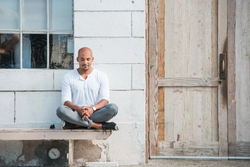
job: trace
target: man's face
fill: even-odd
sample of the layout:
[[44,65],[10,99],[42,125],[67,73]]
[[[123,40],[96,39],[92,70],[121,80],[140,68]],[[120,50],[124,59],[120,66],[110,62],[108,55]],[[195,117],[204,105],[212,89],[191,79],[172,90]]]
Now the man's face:
[[91,63],[93,62],[94,58],[93,56],[92,58],[92,54],[90,50],[85,50],[81,51],[77,58],[77,60],[79,63],[79,68],[80,68],[84,71],[88,71],[89,68],[91,68]]

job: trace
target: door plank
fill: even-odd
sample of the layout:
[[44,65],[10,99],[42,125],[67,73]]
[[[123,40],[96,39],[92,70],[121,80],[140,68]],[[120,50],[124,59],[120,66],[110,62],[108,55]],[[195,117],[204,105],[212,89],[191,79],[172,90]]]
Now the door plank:
[[149,62],[150,66],[149,68],[150,72],[149,77],[149,113],[150,135],[150,155],[158,156],[158,148],[157,144],[158,140],[158,125],[159,127],[158,118],[158,63],[159,53],[160,47],[159,49],[160,43],[159,45],[160,40],[159,38],[161,35],[159,31],[158,32],[159,20],[159,13],[158,9],[161,4],[162,0],[157,0],[153,1],[150,1],[149,10],[149,46],[149,52],[148,50],[149,56]]
[[[217,77],[219,76],[218,65],[218,41],[218,6],[219,0],[212,0],[211,8],[212,20],[212,31],[211,38],[212,46],[211,53],[212,51],[211,58],[211,77]],[[211,106],[211,126],[216,128],[212,128],[212,132],[211,140],[214,141],[218,141],[218,87],[212,87],[211,90],[211,104],[214,104],[212,105]],[[227,31],[223,32],[226,33],[226,32]]]
[[236,149],[235,151],[237,156],[248,157],[250,157],[250,142],[237,141],[236,144]]
[[235,18],[236,4],[236,0],[228,0],[227,3],[227,25],[228,39],[227,56],[228,66],[227,85],[228,105],[228,132],[229,152],[229,156],[236,156],[236,125],[236,82],[235,84],[236,78],[235,78],[236,73],[235,68],[236,70],[235,43],[235,26],[236,22]]
[[217,110],[215,111],[212,110],[212,108],[214,105],[216,106],[213,102],[212,104],[212,99],[211,97],[213,93],[213,89],[212,91],[211,88],[204,88],[208,91],[203,91],[202,94],[202,113],[201,111],[202,117],[202,140],[200,141],[212,141],[212,133],[214,129],[217,130],[217,126],[215,125],[212,126],[212,116],[214,113],[212,112],[217,112]]
[[[174,28],[172,33],[173,37],[173,47],[174,51],[173,64],[173,77],[182,77],[183,75],[183,70],[182,51],[182,47],[183,41],[181,40],[182,30],[182,9],[181,11],[182,4],[181,0],[174,0],[173,4],[174,6],[173,16],[174,20],[173,27]],[[183,90],[180,86],[180,88],[174,88],[173,91],[173,112],[174,118],[173,116],[174,124],[174,129],[173,133],[174,139],[175,141],[181,140],[182,126],[182,119],[183,103],[182,98],[183,100]]]
[[[163,0],[159,1],[160,5],[158,7],[158,18],[159,16],[158,23],[158,33],[160,34],[159,39],[159,49],[158,68],[158,77],[165,77],[165,0]],[[159,124],[158,129],[158,141],[164,141],[165,133],[165,112],[164,105],[165,107],[164,101],[165,103],[165,96],[164,98],[165,93],[164,88],[158,88],[158,105],[159,103],[158,112],[158,120]]]
[[182,100],[183,98],[183,89],[181,88],[174,88],[173,90],[173,94],[174,100],[173,98],[174,104],[173,108],[174,114],[174,139],[175,141],[179,141],[183,139],[182,132],[182,128],[183,128],[182,126],[183,106],[184,108]]
[[149,42],[148,44],[149,40],[148,33],[149,25],[148,20],[149,22],[149,1],[146,1],[145,4],[145,133],[145,163],[148,163],[148,160],[150,156],[150,152],[149,133],[150,124],[149,123],[149,111],[150,113],[149,106],[149,75],[148,73],[149,69],[148,63],[149,65],[149,56],[148,52]]
[[[173,16],[174,8],[174,0],[169,0],[165,1],[165,77],[173,77],[173,66],[174,51],[173,47],[174,47],[173,43],[174,39],[173,37],[174,25],[174,14]],[[163,88],[165,89],[165,93],[164,98],[165,96],[165,103],[164,101],[165,107],[164,106],[165,111],[165,140],[170,140],[170,141],[174,140],[174,123],[173,104],[174,104],[173,97],[173,90],[172,86],[167,88]]]
[[193,107],[194,105],[193,112],[194,117],[193,122],[193,137],[192,141],[202,141],[202,131],[204,127],[203,128],[202,119],[202,102],[203,104],[202,97],[202,92],[205,90],[201,89],[200,90],[194,91],[193,92]]
[[[227,111],[227,89],[226,80],[222,80],[222,83],[219,85],[218,90],[218,127],[219,152],[219,156],[224,157],[228,156],[228,144],[227,133],[228,135],[227,128],[227,116],[228,118]],[[227,49],[227,0],[219,0],[218,3],[218,55],[221,53],[225,53],[227,52],[226,47]],[[219,60],[218,58],[218,67],[219,65]],[[218,72],[219,74],[219,70],[218,68]]]
[[174,103],[173,88],[171,87],[167,87],[169,88],[165,88],[165,136],[165,140],[170,141],[176,140],[174,138],[174,114],[173,110],[174,111],[173,107]]
[[196,78],[180,77],[178,77],[173,78],[158,78],[158,86],[161,87],[177,87],[175,86],[181,87],[185,86],[194,87],[211,86],[218,86],[219,84],[220,79],[218,78]]
[[250,141],[250,133],[249,129],[250,125],[250,101],[249,103],[250,97],[250,87],[249,89],[250,81],[250,74],[249,76],[250,68],[250,46],[249,48],[250,42],[249,38],[250,36],[250,0],[241,0],[237,1],[236,8],[237,6],[236,13],[236,28],[237,26],[236,33],[236,68],[237,66],[236,75],[236,102],[237,100],[236,107],[236,121],[237,131],[236,133],[237,137],[237,141]]
[[227,99],[226,95],[227,91],[226,86],[226,81],[224,80],[222,80],[222,82],[220,86],[219,87],[218,92],[218,97],[219,105],[218,112],[219,136],[219,156],[223,156],[224,157],[228,156],[228,138],[227,133],[228,135],[227,128],[227,124],[228,126],[227,119]]
[[193,130],[193,120],[195,116],[193,114],[193,106],[194,108],[193,99],[193,93],[192,89],[186,89],[185,99],[188,99],[188,102],[185,104],[184,109],[184,113],[183,118],[185,121],[184,120],[185,126],[184,124],[185,128],[184,130],[185,132],[183,139],[185,141],[192,141],[193,137],[192,133],[193,134],[194,133]]
[[163,148],[165,149],[160,148],[159,150],[159,154],[161,155],[168,156],[211,156],[215,157],[218,156],[218,148],[173,148],[175,149],[169,148]]
[[218,141],[196,141],[198,142],[190,141],[161,141],[163,142],[159,142],[159,148],[216,148],[220,147],[218,145]]
[[[200,68],[201,74],[196,77],[211,77],[213,74],[214,66],[213,57],[215,56],[213,52],[213,38],[216,34],[215,35],[216,30],[215,29],[216,25],[213,24],[213,17],[214,19],[213,10],[214,10],[212,5],[213,1],[213,0],[208,1],[206,0],[204,1],[198,1],[199,6],[200,6],[199,10],[199,14],[200,18],[198,18],[200,21],[199,27],[200,26],[199,43],[200,47],[198,47],[199,51],[198,55],[195,57],[201,57],[201,63],[199,64],[203,65]],[[204,91],[200,92],[196,92],[200,94],[201,94],[202,101],[201,102],[201,110],[199,110],[199,111],[201,122],[199,129],[200,131],[201,129],[201,137],[200,141],[211,141],[212,132],[215,126],[215,124],[212,128],[212,120],[211,115],[212,117],[213,113],[212,107],[217,106],[212,102],[211,95],[212,97],[214,92],[213,92],[210,86],[206,88],[203,88]]]

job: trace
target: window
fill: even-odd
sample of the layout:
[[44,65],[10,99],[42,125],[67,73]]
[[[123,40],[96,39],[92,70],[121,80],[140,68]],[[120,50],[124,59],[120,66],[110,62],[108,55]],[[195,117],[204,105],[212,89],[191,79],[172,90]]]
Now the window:
[[73,69],[73,54],[74,50],[73,35],[73,0],[0,0],[0,68],[15,68],[19,69],[26,68],[36,68],[59,69]]

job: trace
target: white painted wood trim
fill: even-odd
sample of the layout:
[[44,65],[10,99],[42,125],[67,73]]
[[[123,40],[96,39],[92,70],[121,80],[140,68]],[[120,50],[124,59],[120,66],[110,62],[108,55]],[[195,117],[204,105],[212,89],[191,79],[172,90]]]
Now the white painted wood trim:
[[68,130],[62,130],[32,129],[0,129],[0,140],[104,140],[108,138],[112,133],[111,129],[106,131],[106,132],[102,130],[84,130],[80,129]]
[[183,87],[184,86],[191,87],[195,87],[214,86],[218,86],[220,81],[220,79],[218,78],[194,78],[180,77],[178,77],[173,78],[158,78],[158,87],[168,87],[179,86]]

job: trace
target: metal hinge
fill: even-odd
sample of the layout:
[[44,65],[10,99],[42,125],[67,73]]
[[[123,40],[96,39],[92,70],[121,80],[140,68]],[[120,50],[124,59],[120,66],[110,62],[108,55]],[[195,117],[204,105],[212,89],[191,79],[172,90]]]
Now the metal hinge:
[[150,4],[150,0],[148,0],[148,6]]
[[150,63],[148,63],[148,74],[150,74]]

